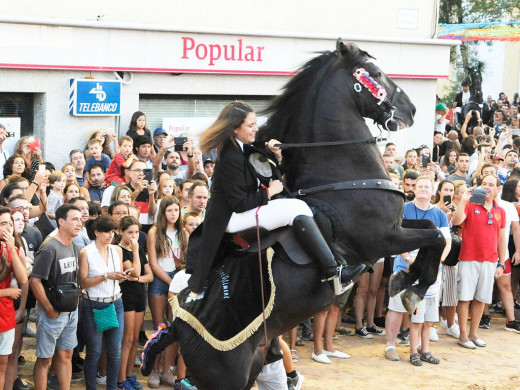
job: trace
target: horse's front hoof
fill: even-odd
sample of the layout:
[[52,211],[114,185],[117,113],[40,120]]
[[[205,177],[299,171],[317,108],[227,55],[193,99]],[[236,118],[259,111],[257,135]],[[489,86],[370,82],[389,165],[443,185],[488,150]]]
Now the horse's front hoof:
[[407,282],[405,274],[403,271],[399,271],[401,272],[394,273],[390,276],[388,286],[388,290],[390,297],[393,297],[406,288],[406,284]]
[[168,328],[165,324],[160,324],[157,330],[152,335],[145,345],[143,351],[141,358],[142,358],[142,363],[140,368],[143,375],[146,376],[150,375],[153,369],[157,355],[158,355],[169,345],[174,341]]
[[415,310],[417,306],[422,299],[416,294],[410,290],[406,290],[401,296],[401,300],[403,304],[403,305],[410,315],[411,314],[412,314]]

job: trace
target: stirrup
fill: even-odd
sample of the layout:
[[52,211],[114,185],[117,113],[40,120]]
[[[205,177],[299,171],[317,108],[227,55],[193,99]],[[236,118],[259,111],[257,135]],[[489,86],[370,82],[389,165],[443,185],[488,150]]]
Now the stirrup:
[[354,285],[354,282],[350,280],[345,283],[341,283],[341,277],[343,265],[338,266],[338,275],[334,276],[332,279],[335,295],[340,295],[351,289]]

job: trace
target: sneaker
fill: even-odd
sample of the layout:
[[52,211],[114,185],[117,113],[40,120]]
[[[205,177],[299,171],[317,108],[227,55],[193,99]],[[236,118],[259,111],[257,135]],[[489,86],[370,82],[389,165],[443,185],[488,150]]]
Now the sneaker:
[[151,388],[159,388],[160,384],[161,384],[160,375],[157,371],[153,371],[150,375],[148,381],[148,387]]
[[374,324],[374,325],[367,327],[366,326],[366,331],[373,334],[383,336],[387,335],[386,334],[386,332],[378,327],[378,326]]
[[323,352],[328,358],[333,357],[341,359],[346,359],[352,357],[348,354],[337,350],[331,351],[323,350]]
[[47,385],[47,390],[59,390],[59,383],[57,375],[53,374],[49,374],[48,376]]
[[459,325],[454,323],[451,327],[447,328],[446,333],[448,335],[457,339],[461,338],[460,337],[460,330]]
[[430,333],[429,340],[433,342],[438,342],[439,340],[439,336],[437,330],[433,325],[430,329]]
[[335,332],[340,334],[342,335],[353,336],[355,333],[348,329],[344,327],[340,327],[340,328],[335,329]]
[[387,359],[391,361],[399,361],[400,359],[395,347],[393,346],[389,346],[388,348],[387,346],[384,352],[386,360]]
[[189,378],[184,378],[174,384],[173,389],[176,390],[197,390],[197,387],[192,384]]
[[330,364],[332,363],[330,359],[323,353],[322,353],[318,355],[313,351],[311,357],[314,361],[325,364]]
[[508,322],[507,321],[504,329],[507,331],[516,332],[516,333],[520,333],[520,321],[516,320],[515,320],[510,323]]
[[296,371],[296,377],[293,378],[287,377],[287,384],[288,390],[300,390],[302,387],[304,380],[304,379],[303,375],[302,375]]
[[138,390],[143,389],[143,385],[139,382],[137,380],[136,376],[130,376],[126,378],[126,382],[130,383],[133,389]]
[[404,330],[406,331],[400,331],[396,339],[396,343],[400,345],[407,346],[409,346],[410,345],[409,329]]
[[364,327],[360,328],[355,330],[355,334],[362,338],[366,339],[370,339],[373,338],[372,334],[368,333],[366,328]]
[[175,377],[171,371],[169,371],[160,375],[160,384],[172,387],[175,383]]
[[13,390],[29,390],[30,388],[27,382],[23,381],[20,377],[16,377],[15,381],[13,385]]
[[518,302],[515,298],[514,303],[514,307],[516,310],[520,310],[520,302]]
[[127,380],[124,380],[126,381],[117,384],[117,390],[133,390],[133,387],[131,383]]
[[134,360],[134,367],[140,367],[141,363],[141,358],[140,360],[139,356],[136,355],[135,359]]
[[479,328],[486,329],[490,329],[490,325],[491,317],[488,315],[482,315],[482,317],[479,324]]
[[98,373],[96,377],[96,382],[98,385],[102,385],[106,386],[107,381],[107,377],[106,376],[102,376]]

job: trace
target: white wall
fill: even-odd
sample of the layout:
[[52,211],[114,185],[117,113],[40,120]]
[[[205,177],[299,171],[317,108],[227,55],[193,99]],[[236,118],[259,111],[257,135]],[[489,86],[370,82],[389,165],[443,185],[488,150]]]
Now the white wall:
[[[372,2],[327,0],[322,1],[306,0],[260,0],[239,2],[235,0],[199,0],[195,1],[177,0],[149,0],[144,2],[140,0],[92,0],[88,1],[52,0],[40,1],[28,0],[2,1],[2,15],[60,18],[83,20],[96,20],[99,14],[102,21],[113,22],[125,22],[151,24],[244,30],[308,32],[343,35],[352,34],[432,38],[434,29],[438,0],[372,0]],[[417,28],[398,28],[398,9],[416,10],[417,16]]]

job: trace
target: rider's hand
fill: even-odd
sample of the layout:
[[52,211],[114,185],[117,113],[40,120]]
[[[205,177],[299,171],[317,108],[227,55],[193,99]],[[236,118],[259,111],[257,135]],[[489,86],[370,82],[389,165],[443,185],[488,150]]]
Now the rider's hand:
[[271,197],[282,192],[283,190],[283,185],[281,181],[279,180],[271,180],[268,188],[270,197]]

